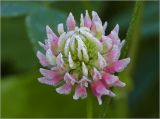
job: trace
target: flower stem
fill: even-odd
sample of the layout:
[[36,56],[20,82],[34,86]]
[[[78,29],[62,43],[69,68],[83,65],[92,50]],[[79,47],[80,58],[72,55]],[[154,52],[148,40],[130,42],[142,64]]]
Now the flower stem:
[[91,93],[88,93],[87,102],[87,118],[92,118],[93,111],[92,98],[90,94]]
[[[127,32],[126,36],[125,40],[126,38],[126,43],[123,49],[123,51],[121,57],[122,58],[126,58],[124,57],[130,56],[132,60],[133,61],[133,59],[137,59],[134,57],[137,55],[135,55],[137,51],[139,42],[140,31],[140,27],[142,19],[142,15],[143,11],[144,1],[136,1],[133,15],[132,14],[132,18]],[[134,62],[132,62],[133,65]]]
[[[134,10],[131,21],[129,27],[127,31],[126,38],[125,37],[126,41],[125,39],[126,42],[124,46],[123,51],[121,55],[121,58],[123,58],[127,57],[131,49],[128,47],[131,47],[131,43],[135,47],[134,43],[135,45],[135,39],[136,41],[137,42],[139,34],[140,27],[142,16],[143,9],[143,5],[144,1],[136,1]],[[136,44],[137,46],[137,43]]]
[[112,98],[110,97],[105,97],[104,102],[101,108],[100,115],[99,113],[99,118],[106,118],[108,115],[107,116],[108,112],[107,111],[109,110],[112,100]]

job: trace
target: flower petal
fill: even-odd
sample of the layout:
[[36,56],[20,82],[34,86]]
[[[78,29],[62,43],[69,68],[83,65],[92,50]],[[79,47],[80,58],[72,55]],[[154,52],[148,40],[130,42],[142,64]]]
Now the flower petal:
[[93,34],[94,35],[99,39],[100,37],[101,39],[101,37],[104,32],[102,24],[101,24],[97,22],[93,22],[92,25],[91,30]]
[[42,66],[43,65],[45,67],[49,65],[48,61],[47,60],[45,55],[39,51],[37,52],[37,56]]
[[53,82],[52,80],[45,77],[40,77],[42,78],[38,78],[38,81],[41,83],[53,86],[55,86],[54,80]]
[[66,41],[64,48],[64,53],[67,58],[68,56],[69,52],[69,48],[71,47],[69,47],[71,39],[69,37]]
[[93,80],[96,80],[94,81],[101,79],[102,77],[100,72],[95,68],[93,70]]
[[42,78],[38,78],[38,81],[41,83],[53,86],[56,86],[61,80],[62,82],[62,78],[55,78],[49,79],[46,77],[40,77]]
[[69,65],[71,69],[75,69],[76,67],[76,65],[73,60],[70,52],[69,51],[68,62],[69,60]]
[[84,63],[83,61],[82,63],[82,68],[83,76],[88,76],[88,68],[87,67]]
[[97,22],[102,25],[102,22],[98,15],[95,11],[92,11],[92,22]]
[[40,41],[38,42],[40,46],[46,50],[47,50],[47,46],[41,42]]
[[65,83],[64,85],[58,88],[56,88],[56,92],[60,94],[65,94],[66,95],[70,93],[72,88],[72,87],[71,83]]
[[58,43],[58,38],[48,25],[46,27],[47,35],[48,39],[52,40],[53,41],[55,42],[53,43]]
[[105,33],[108,23],[106,21],[103,26],[103,32],[104,30],[103,35],[105,35]]
[[117,23],[115,27],[113,30],[118,34],[119,32],[119,25]]
[[95,11],[92,11],[92,23],[91,30],[94,36],[95,34],[97,38],[100,38],[103,33],[104,35],[104,30],[102,24],[102,22],[99,17]]
[[60,53],[57,57],[56,61],[57,65],[57,68],[60,70],[64,70],[65,68],[64,60],[63,59],[63,55]]
[[87,9],[86,12],[84,20],[84,26],[90,28],[91,28],[92,22],[89,15]]
[[102,103],[101,97],[104,95],[107,95],[113,97],[116,95],[111,91],[107,89],[106,88],[102,82],[101,81],[101,80],[94,82],[91,84],[91,88],[93,95],[95,95],[97,98],[100,106]]
[[[86,56],[87,54],[87,50],[85,44],[79,36],[75,36],[76,40],[77,38],[78,46],[77,50],[78,52],[78,57],[81,61],[82,59],[83,54],[84,52],[84,56],[86,60],[88,60],[88,56]],[[82,52],[83,52],[83,53],[82,54]]]
[[117,45],[113,45],[112,50],[111,48],[110,53],[109,51],[106,57],[108,64],[110,64],[117,61],[119,59],[120,55],[120,50],[118,46]]
[[[106,90],[105,86],[103,84],[100,80],[96,81],[95,81],[91,83],[91,89],[93,93],[95,96],[99,96],[99,95],[103,93],[101,92],[105,93],[103,92],[108,93]],[[97,91],[98,91],[98,92],[97,93]]]
[[80,23],[80,27],[84,27],[84,21],[83,14],[81,14]]
[[58,38],[48,25],[47,24],[46,28],[48,40],[47,41],[48,48],[50,48],[53,52],[56,56],[57,54],[58,50],[57,52],[58,42]]
[[73,85],[77,82],[73,76],[72,76],[67,72],[64,77],[64,81],[66,81],[66,83],[71,83]]
[[108,95],[109,93],[109,92],[104,86],[98,85],[96,88],[96,92],[100,95]]
[[96,87],[96,90],[98,94],[102,96],[103,95],[107,95],[112,97],[116,96],[113,92],[105,88],[104,86],[100,85]]
[[121,82],[117,76],[112,75],[108,73],[104,73],[103,76],[103,78],[102,78],[106,86],[110,87],[113,86],[124,87],[125,85],[125,83]]
[[104,81],[106,85],[112,86],[112,84],[118,80],[118,77],[110,74],[108,73],[104,73],[103,76],[103,78],[102,78]]
[[112,40],[111,38],[110,40],[110,38],[106,36],[102,36],[101,41],[103,44],[103,53],[106,53],[110,51],[113,45]]
[[51,50],[52,49],[48,49],[46,52],[46,56],[47,60],[51,65],[55,65],[56,63],[56,56],[54,55],[53,54]]
[[99,51],[102,51],[103,47],[100,41],[91,34],[90,33],[83,30],[82,30],[79,32],[83,35],[90,41],[96,45]]
[[107,63],[101,54],[98,52],[98,63],[99,69],[102,69],[107,66]]
[[120,51],[122,49],[125,43],[125,40],[122,40],[119,47],[120,47]]
[[121,72],[126,66],[127,68],[128,63],[129,65],[130,59],[131,58],[127,58],[125,59],[119,60],[110,65],[111,66],[106,67],[105,71],[109,73]]
[[62,23],[60,24],[58,24],[58,32],[61,36],[62,33],[64,33],[64,28]]
[[97,98],[99,105],[102,105],[102,101],[101,96],[97,96]]
[[118,23],[108,36],[109,37],[112,39],[113,43],[114,44],[119,46],[120,44],[120,39],[118,35],[119,30],[119,26]]
[[58,72],[60,71],[54,70],[49,70],[41,68],[40,69],[40,73],[44,76],[49,79],[55,79],[53,78],[58,79],[63,79],[63,75]]
[[115,81],[117,82],[114,82],[113,86],[124,87],[127,85],[123,82],[119,80]]
[[74,17],[71,12],[68,17],[66,22],[68,30],[71,31],[69,30],[74,30],[75,28],[76,23],[74,19]]
[[89,77],[83,76],[82,78],[78,83],[82,86],[88,87],[88,82],[90,82],[92,81],[87,78]]
[[89,61],[89,57],[87,52],[87,48],[83,47],[82,48],[83,57],[84,61],[88,62]]
[[86,87],[84,86],[78,85],[75,90],[75,95],[74,93],[73,99],[77,100],[78,99],[81,97],[83,99],[87,97]]
[[61,34],[59,38],[58,45],[58,47],[59,51],[63,51],[63,48],[65,44],[66,38],[66,33],[65,32]]

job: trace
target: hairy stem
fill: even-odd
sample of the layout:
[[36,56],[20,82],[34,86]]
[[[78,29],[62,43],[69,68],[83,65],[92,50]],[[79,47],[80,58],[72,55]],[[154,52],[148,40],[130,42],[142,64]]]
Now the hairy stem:
[[130,56],[131,60],[132,63],[129,66],[129,71],[130,73],[132,69],[133,71],[133,67],[136,59],[135,55],[136,56],[138,48],[140,31],[140,27],[142,18],[143,8],[144,1],[137,1],[135,5],[135,6],[132,18],[127,32],[126,36],[125,40],[126,38],[126,43],[123,49],[123,51],[121,57],[122,58],[126,58],[124,57]]

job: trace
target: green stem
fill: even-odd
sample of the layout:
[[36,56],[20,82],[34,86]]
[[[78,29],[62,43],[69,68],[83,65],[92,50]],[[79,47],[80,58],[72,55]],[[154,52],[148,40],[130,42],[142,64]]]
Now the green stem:
[[87,98],[87,118],[92,118],[93,111],[92,98],[90,94],[88,93],[89,94]]
[[133,70],[136,62],[136,57],[139,44],[140,31],[140,27],[142,19],[142,15],[143,11],[144,1],[136,1],[133,15],[126,35],[126,43],[123,49],[123,51],[121,57],[122,58],[124,58],[128,56],[131,58],[131,63],[127,69],[127,71],[130,75]]
[[108,116],[108,112],[112,101],[112,98],[110,97],[105,97],[103,104],[101,108],[101,109],[100,113],[99,118],[106,118]]
[[[134,10],[131,21],[129,25],[129,27],[127,31],[126,38],[125,37],[126,41],[125,39],[126,42],[124,47],[123,50],[121,57],[124,58],[128,56],[129,53],[130,55],[131,49],[133,52],[133,47],[135,52],[135,48],[137,45],[137,44],[140,28],[139,30],[140,26],[140,25],[142,17],[143,7],[144,1],[136,1]],[[132,50],[130,47],[133,46]]]

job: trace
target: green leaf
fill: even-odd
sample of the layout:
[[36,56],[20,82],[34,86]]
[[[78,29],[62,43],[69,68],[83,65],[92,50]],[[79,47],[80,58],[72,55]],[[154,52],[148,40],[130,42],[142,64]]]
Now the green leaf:
[[35,50],[36,52],[39,48],[40,50],[39,46],[38,41],[45,42],[43,41],[47,38],[46,35],[46,24],[47,26],[48,24],[57,35],[57,25],[60,23],[65,23],[63,24],[67,23],[65,21],[67,17],[68,16],[64,13],[59,11],[47,9],[48,8],[43,8],[45,9],[41,9],[33,14],[30,15],[26,17],[26,24],[28,33],[32,43]]
[[2,60],[1,58],[2,64],[2,75],[11,74],[13,74],[19,72],[27,71],[31,69],[36,68],[38,62],[35,55],[34,54],[33,49],[28,37],[27,36],[26,29],[25,31],[24,17],[20,17],[18,18],[13,19],[7,18],[2,18],[1,21],[1,37],[2,41],[1,42],[2,48],[1,52]]
[[1,112],[3,118],[26,118],[37,118],[66,118],[64,117],[73,118],[81,118],[86,116],[86,109],[85,104],[86,106],[86,100],[80,100],[76,101],[72,99],[74,98],[72,97],[74,92],[73,91],[71,95],[61,95],[57,93],[56,94],[55,87],[54,87],[39,83],[37,79],[39,77],[41,77],[36,73],[38,72],[32,72],[32,73],[14,76],[14,77],[3,78],[1,82],[2,83],[1,92],[2,99]]
[[13,17],[20,16],[28,14],[37,10],[41,7],[45,5],[44,4],[43,2],[38,3],[36,2],[32,2],[24,1],[22,2],[18,1],[20,2],[16,1],[17,2],[13,1],[2,1],[1,8],[1,16],[4,17]]

